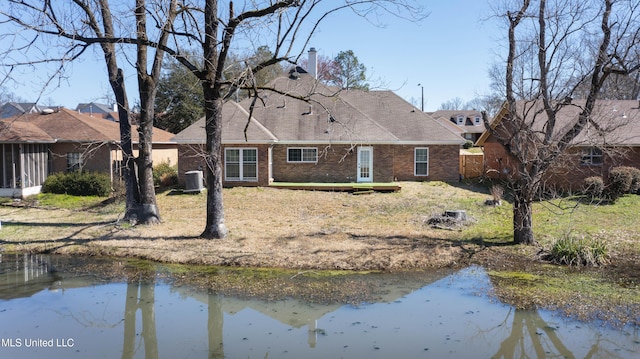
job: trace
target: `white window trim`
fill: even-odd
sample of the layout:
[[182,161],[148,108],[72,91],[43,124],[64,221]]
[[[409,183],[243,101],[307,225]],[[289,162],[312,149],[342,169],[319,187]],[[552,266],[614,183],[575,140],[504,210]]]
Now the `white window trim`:
[[[227,147],[224,152],[225,158],[224,167],[225,177],[225,181],[236,181],[253,182],[257,182],[259,177],[259,170],[258,161],[259,163],[258,157],[259,153],[257,148],[235,147]],[[256,177],[245,178],[243,172],[243,168],[244,160],[243,151],[245,150],[254,150],[256,153],[256,159],[255,163],[256,169]],[[239,173],[240,177],[229,177],[227,173],[227,150],[238,150],[240,154],[239,159]]]
[[475,116],[474,123],[477,127],[478,126],[482,124],[481,117],[479,116]]
[[[429,176],[429,164],[430,160],[429,155],[429,148],[427,147],[417,147],[415,148],[414,149],[414,176]],[[419,162],[422,163],[426,163],[427,165],[427,169],[426,174],[418,174],[417,171],[417,164],[419,163],[417,160],[417,151],[420,150],[426,150],[427,152],[427,161],[425,162]]]
[[[318,159],[318,148],[316,147],[289,147],[286,149],[287,163],[317,163]],[[299,161],[294,161],[290,160],[289,155],[289,151],[293,149],[296,150],[300,149],[301,153],[301,160]],[[303,153],[305,149],[310,149],[315,150],[315,159],[312,161],[306,161],[305,162]]]

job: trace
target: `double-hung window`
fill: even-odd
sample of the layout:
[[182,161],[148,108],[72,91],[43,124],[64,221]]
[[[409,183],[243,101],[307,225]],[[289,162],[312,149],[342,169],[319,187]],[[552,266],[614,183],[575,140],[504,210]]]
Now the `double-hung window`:
[[595,147],[587,147],[582,149],[581,164],[584,165],[603,165],[603,154],[602,149]]
[[230,181],[257,181],[258,179],[257,149],[253,148],[225,148],[225,180]]
[[429,158],[429,153],[428,148],[414,148],[414,176],[428,176]]
[[302,163],[316,163],[318,155],[317,154],[317,148],[313,148],[309,147],[310,148],[287,148],[287,162]]
[[82,157],[81,153],[67,153],[67,172],[75,172],[80,170],[82,166]]

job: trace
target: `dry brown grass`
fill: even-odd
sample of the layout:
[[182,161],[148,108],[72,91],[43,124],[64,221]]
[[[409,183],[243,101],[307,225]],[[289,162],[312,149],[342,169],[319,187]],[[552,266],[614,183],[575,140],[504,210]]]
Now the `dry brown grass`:
[[424,224],[424,219],[451,206],[465,205],[456,201],[461,197],[468,203],[483,202],[487,195],[438,183],[403,183],[401,192],[394,193],[377,193],[356,196],[348,193],[283,190],[266,188],[226,188],[224,194],[226,221],[229,231],[228,239],[221,240],[205,240],[198,238],[205,225],[205,195],[158,194],[158,202],[163,220],[160,225],[131,227],[115,224],[122,211],[98,211],[94,212],[6,207],[0,209],[0,218],[4,219],[5,226],[0,233],[0,239],[7,250],[38,251],[100,255],[132,256],[166,262],[315,269],[374,269],[391,270],[453,265],[466,256],[463,247],[454,241],[456,234],[431,229]]

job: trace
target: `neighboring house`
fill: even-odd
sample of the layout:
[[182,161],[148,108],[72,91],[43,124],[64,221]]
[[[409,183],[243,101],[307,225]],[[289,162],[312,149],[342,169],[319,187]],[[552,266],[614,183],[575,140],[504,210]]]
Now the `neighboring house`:
[[88,103],[81,103],[76,107],[76,111],[80,113],[88,114],[93,117],[98,117],[112,121],[117,122],[119,121],[118,111],[116,105],[111,106],[93,102]]
[[481,112],[474,110],[441,110],[429,113],[431,117],[435,118],[435,119],[444,123],[461,136],[468,141],[476,142],[485,130]]
[[[581,190],[584,178],[591,176],[602,176],[606,181],[610,168],[617,166],[629,166],[640,168],[640,102],[633,100],[601,100],[596,103],[592,116],[591,122],[587,124],[571,144],[570,148],[548,173],[545,185],[566,190]],[[515,173],[513,160],[506,150],[489,131],[485,131],[477,142],[483,149],[485,159],[484,164],[484,172],[487,177],[503,179],[507,178]],[[518,101],[517,113],[527,113],[526,121],[533,124],[534,131],[541,135],[548,121],[545,112],[541,110],[540,103]],[[573,101],[571,105],[564,107],[557,115],[556,133],[552,136],[557,139],[571,126],[576,123],[584,101]],[[508,108],[505,104],[491,122],[491,127],[500,131],[508,131],[509,125],[505,119],[508,113]]]
[[8,102],[3,104],[0,108],[0,118],[5,118],[31,113],[39,113],[42,109],[35,103],[26,103]]
[[[261,91],[250,116],[251,98],[238,103],[230,101],[224,104],[222,113],[223,177],[225,186],[266,186],[273,182],[313,182],[336,183],[365,182],[420,181],[434,180],[453,181],[459,180],[459,148],[465,141],[450,130],[390,91],[341,90],[320,84],[313,76],[299,67],[278,78],[269,84],[277,91]],[[205,168],[201,150],[206,140],[203,118],[175,136],[173,140],[179,143],[179,172],[183,183],[185,172]],[[292,97],[309,97],[309,103]],[[246,139],[244,131],[247,124]]]
[[[74,171],[80,169],[91,171],[110,173],[113,179],[118,176],[122,166],[122,152],[119,146],[120,140],[119,124],[63,108],[56,111],[49,110],[42,113],[27,114],[0,120],[0,197],[25,197],[39,192],[46,178],[50,173]],[[177,145],[171,141],[172,134],[156,128],[153,132],[153,160],[155,164],[165,162],[177,164]],[[137,155],[138,128],[132,126],[132,138],[134,145],[134,155]]]

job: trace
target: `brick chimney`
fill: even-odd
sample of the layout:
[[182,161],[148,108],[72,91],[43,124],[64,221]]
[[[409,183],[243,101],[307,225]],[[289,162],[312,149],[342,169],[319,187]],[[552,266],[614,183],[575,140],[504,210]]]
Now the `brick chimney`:
[[308,67],[307,71],[316,79],[318,78],[317,69],[317,52],[315,48],[316,47],[311,47],[308,52]]

